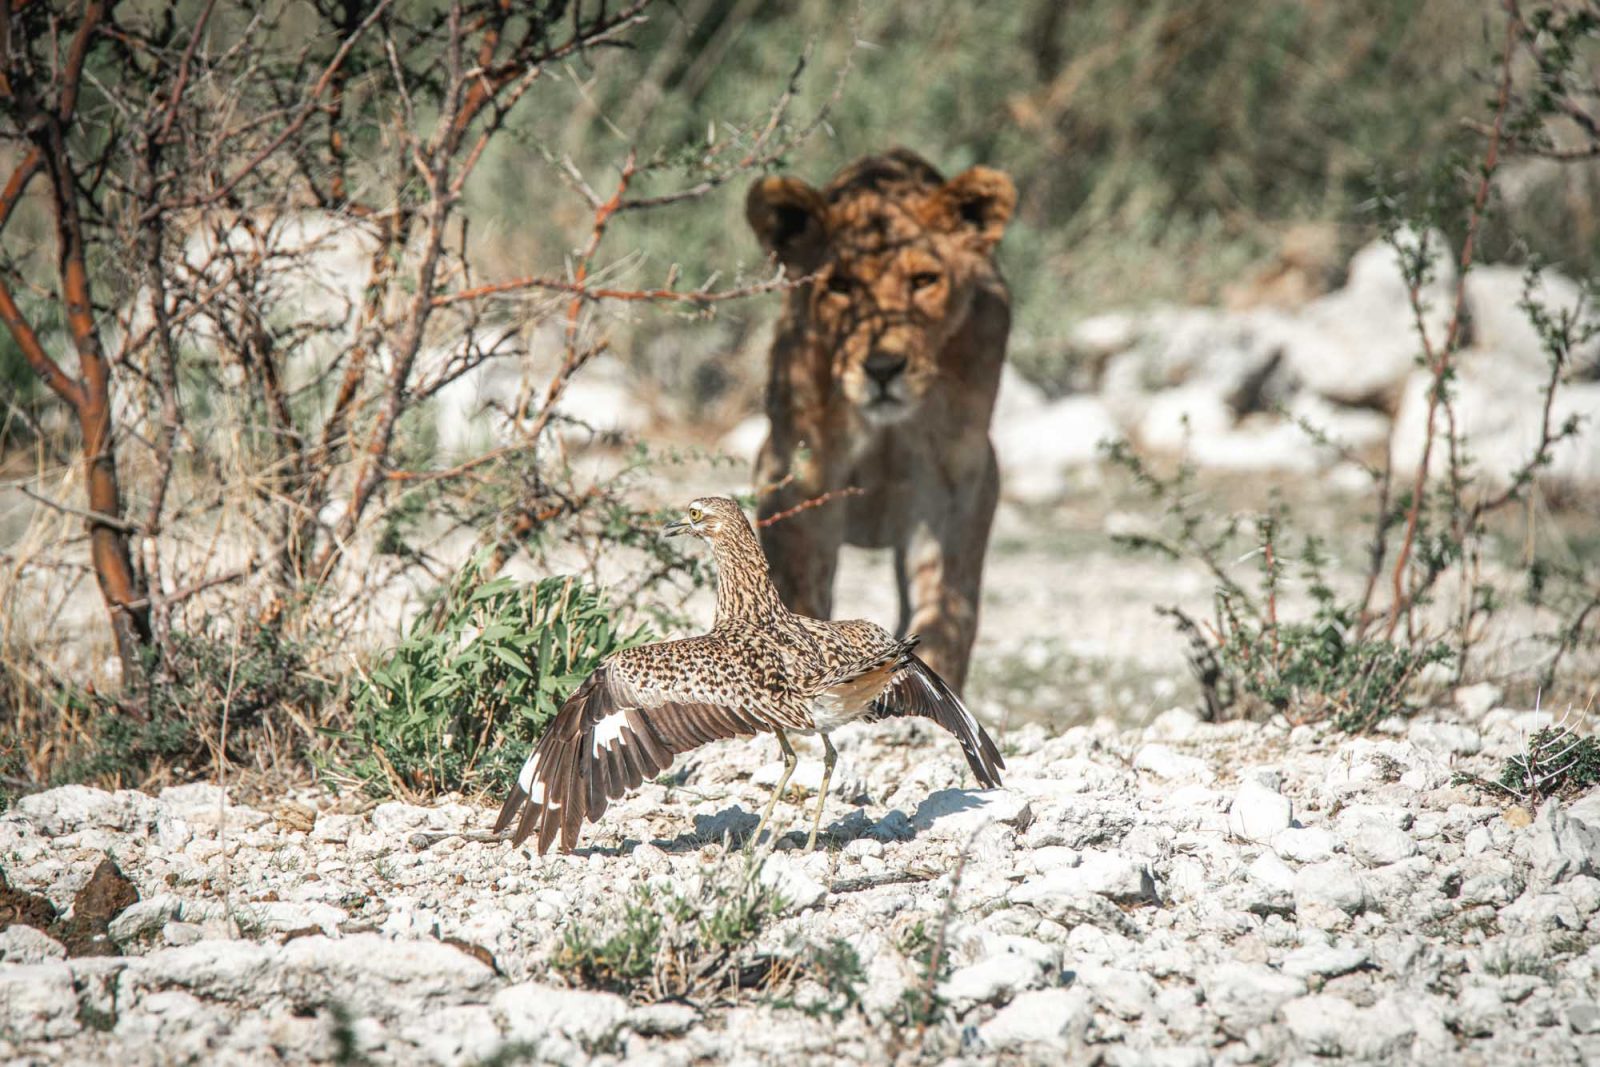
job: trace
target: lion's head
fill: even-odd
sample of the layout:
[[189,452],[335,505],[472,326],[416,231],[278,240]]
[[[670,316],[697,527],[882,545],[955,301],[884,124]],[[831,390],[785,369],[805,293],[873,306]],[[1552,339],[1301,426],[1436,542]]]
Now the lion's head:
[[992,254],[1016,205],[1014,185],[1004,173],[978,165],[947,181],[929,163],[907,150],[899,150],[855,162],[820,191],[797,179],[769,177],[754,184],[747,199],[747,218],[765,247],[780,258],[792,275],[813,276],[794,298],[804,303],[809,342],[832,354],[832,387],[873,422],[893,422],[909,415],[940,374],[940,354],[966,320],[978,282],[995,275]]

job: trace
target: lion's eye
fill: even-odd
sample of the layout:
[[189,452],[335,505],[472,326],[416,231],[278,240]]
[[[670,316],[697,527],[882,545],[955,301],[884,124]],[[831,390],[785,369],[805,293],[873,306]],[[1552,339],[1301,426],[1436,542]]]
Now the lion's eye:
[[935,272],[919,272],[911,276],[910,283],[914,291],[924,290],[938,283],[941,276]]
[[847,275],[836,273],[829,276],[827,283],[828,292],[834,294],[848,294],[853,288],[853,280]]

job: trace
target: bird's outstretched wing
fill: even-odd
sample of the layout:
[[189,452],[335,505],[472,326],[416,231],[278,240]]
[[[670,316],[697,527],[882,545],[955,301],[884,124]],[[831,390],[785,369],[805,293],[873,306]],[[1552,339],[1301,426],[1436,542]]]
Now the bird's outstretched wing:
[[610,802],[668,768],[676,755],[717,739],[758,733],[770,729],[743,701],[729,700],[719,686],[695,687],[650,681],[631,668],[626,652],[605,662],[567,699],[525,763],[494,825],[497,834],[515,822],[514,846],[537,832],[537,852],[545,854],[559,832],[564,850],[575,847],[582,822],[598,820]]
[[883,691],[874,702],[867,717],[869,721],[877,721],[888,717],[912,715],[931,719],[957,738],[976,778],[987,789],[1001,786],[999,773],[1005,766],[996,744],[943,679],[914,654],[907,650]]

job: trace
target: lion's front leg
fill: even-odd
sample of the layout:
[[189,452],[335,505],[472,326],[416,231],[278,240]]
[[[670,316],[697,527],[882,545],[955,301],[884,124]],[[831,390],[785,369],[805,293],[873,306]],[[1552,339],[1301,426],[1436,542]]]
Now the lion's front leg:
[[760,525],[759,532],[773,581],[785,605],[797,613],[824,619],[831,618],[834,579],[845,530],[845,509],[839,501],[783,514],[829,491],[822,471],[809,463],[799,463],[774,451],[769,440],[758,461],[757,474],[760,484],[780,486],[764,494],[757,505],[760,522],[776,518],[770,525]]
[[912,532],[907,551],[913,613],[909,630],[922,638],[918,654],[959,693],[964,689],[971,650],[977,630],[984,559],[998,495],[998,472],[991,448],[981,475],[955,487],[947,508],[926,510]]

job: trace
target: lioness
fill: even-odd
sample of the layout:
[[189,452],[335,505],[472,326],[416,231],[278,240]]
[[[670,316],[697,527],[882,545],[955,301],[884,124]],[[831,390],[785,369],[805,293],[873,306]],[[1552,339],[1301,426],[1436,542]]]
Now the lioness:
[[1010,326],[1009,293],[992,255],[1016,204],[1014,185],[1003,172],[977,165],[948,181],[916,153],[899,149],[855,161],[820,191],[794,178],[765,177],[750,188],[746,218],[766,249],[807,282],[789,291],[773,344],[767,398],[770,432],[758,461],[758,479],[777,488],[760,501],[763,519],[850,485],[865,492],[799,512],[761,531],[777,587],[792,611],[828,618],[840,544],[894,548],[900,604],[899,633],[920,633],[925,662],[960,691],[977,625],[982,566],[998,490],[998,471],[988,433]]

